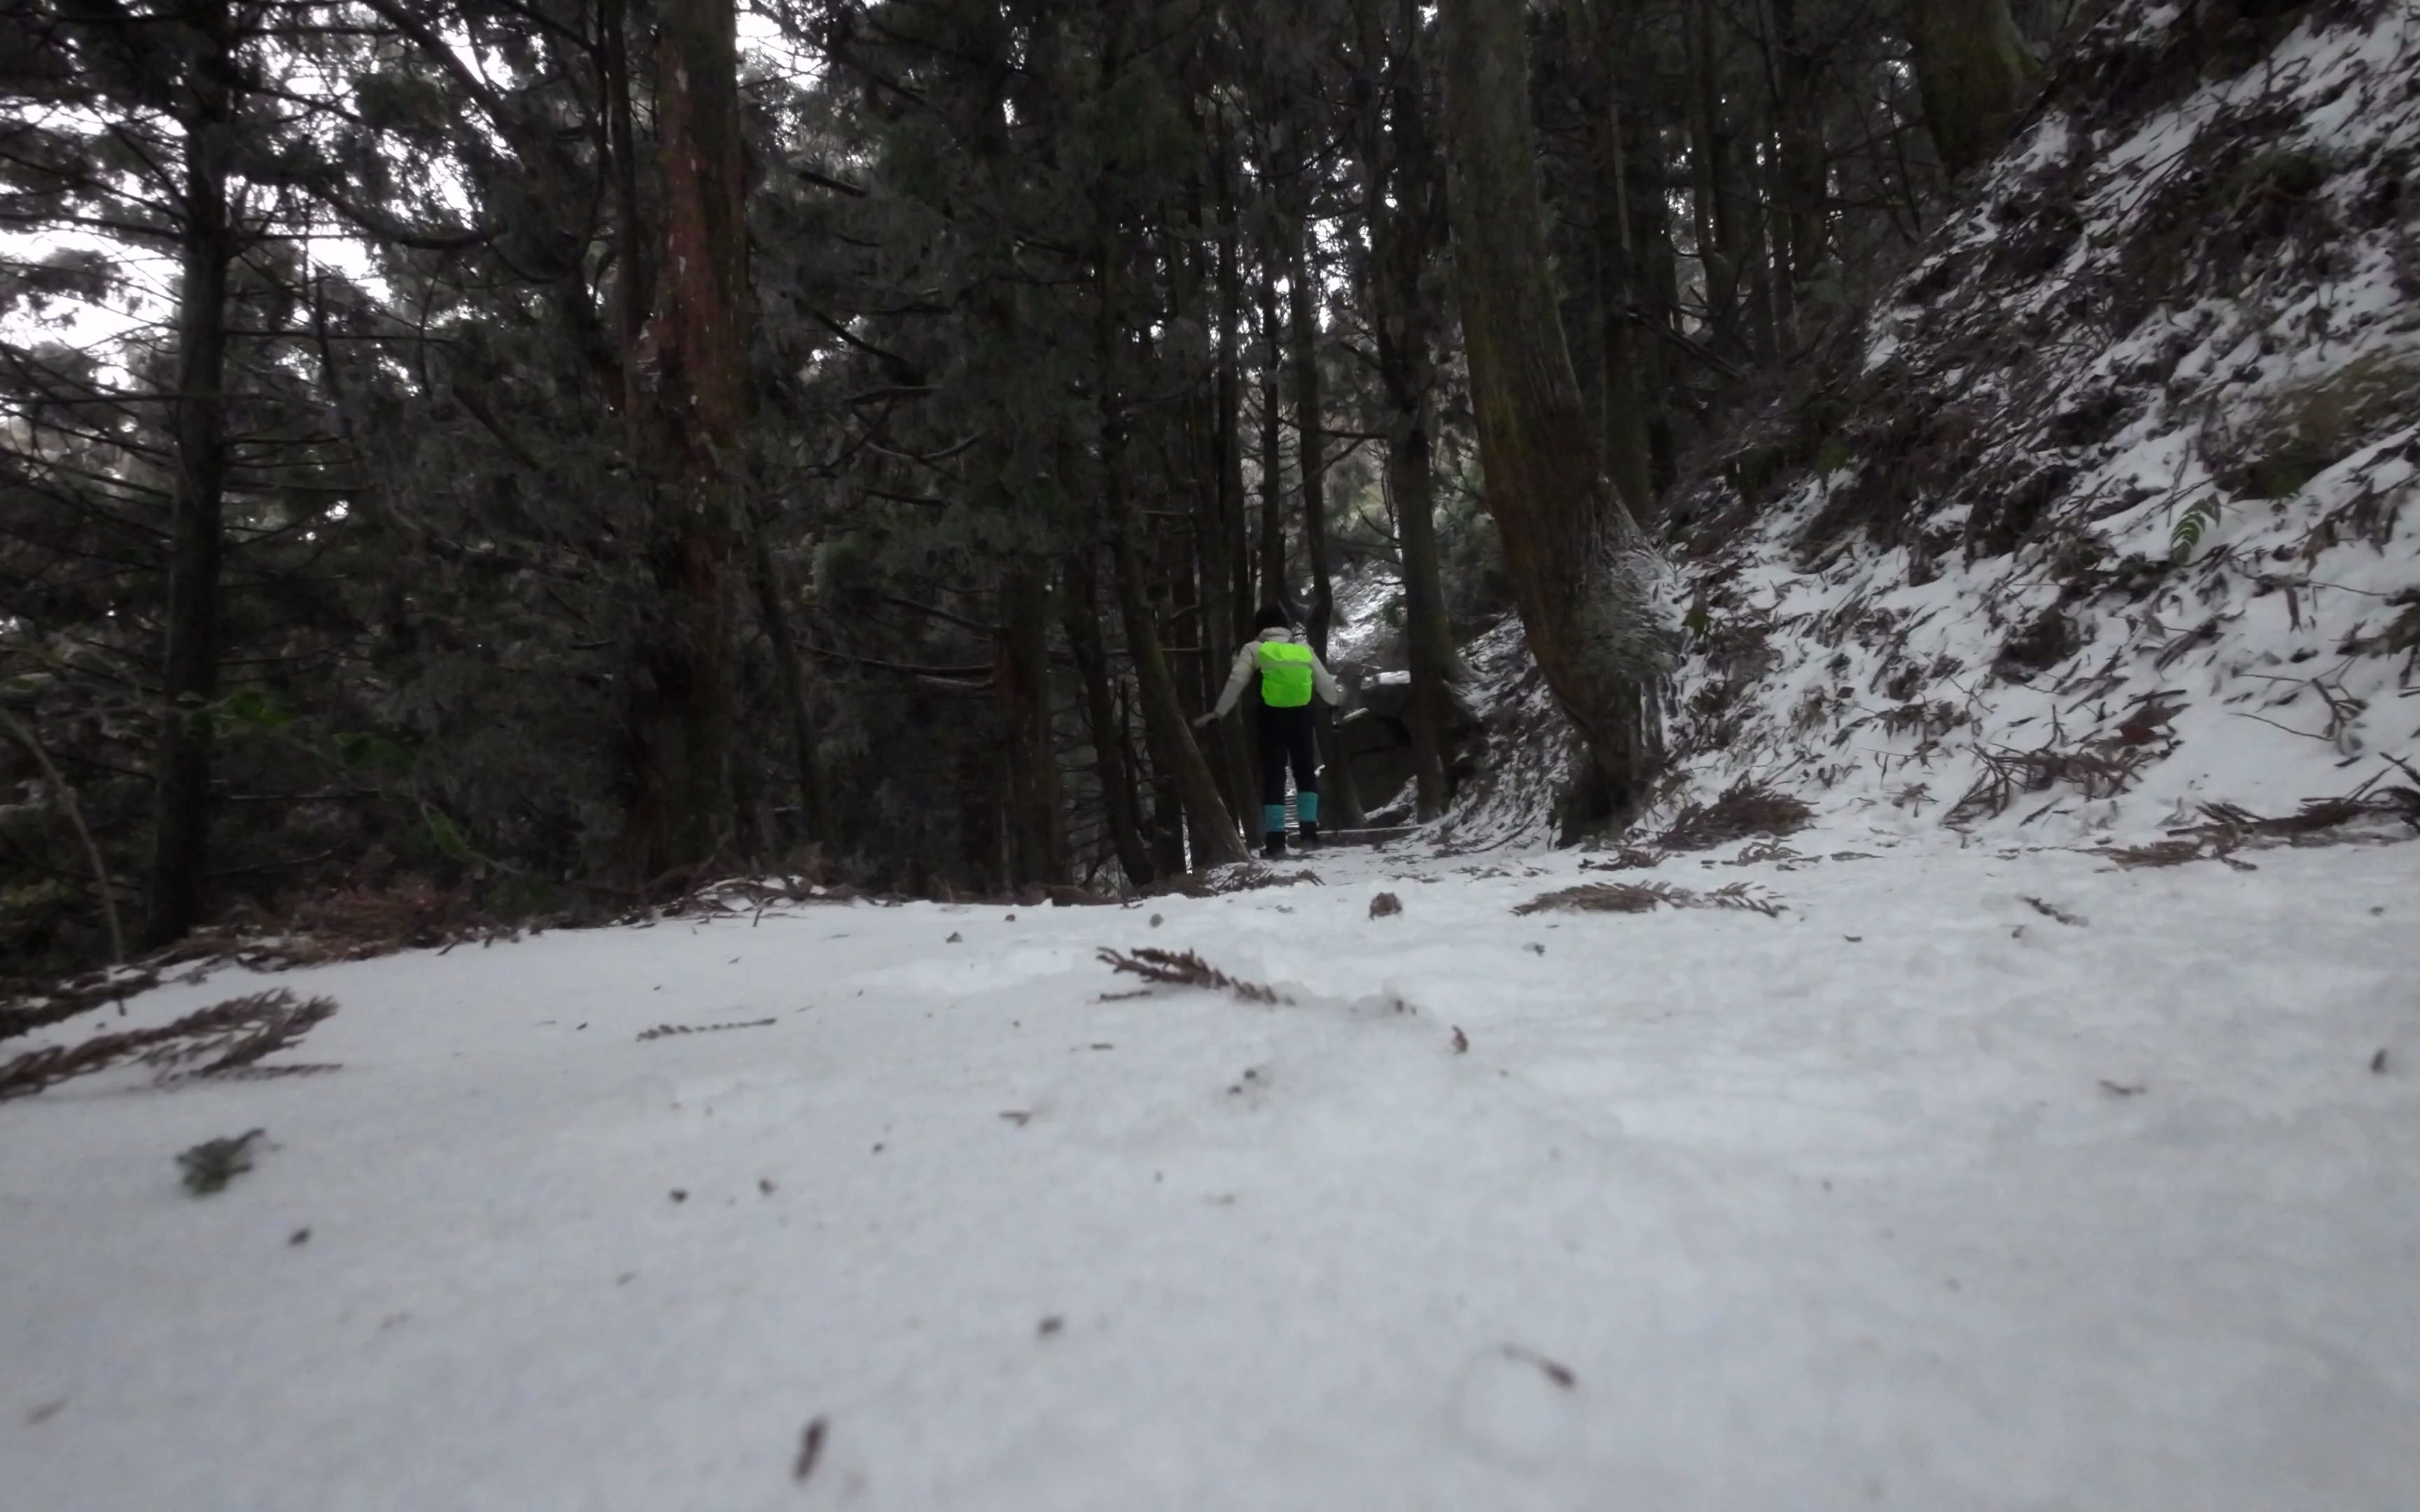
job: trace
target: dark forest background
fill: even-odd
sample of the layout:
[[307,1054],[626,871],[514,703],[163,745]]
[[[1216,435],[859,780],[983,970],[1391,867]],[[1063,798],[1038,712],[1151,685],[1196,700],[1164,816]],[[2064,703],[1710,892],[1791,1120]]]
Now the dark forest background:
[[7,0],[0,22],[0,949],[8,971],[53,970],[172,941],[214,918],[333,896],[402,897],[515,918],[609,916],[736,872],[781,871],[915,893],[1140,884],[1241,856],[1257,822],[1243,728],[1194,733],[1256,604],[1284,598],[1325,648],[1344,594],[1373,619],[1346,667],[1402,746],[1396,766],[1330,758],[1339,823],[1443,812],[1468,754],[1457,644],[1514,610],[1616,815],[1658,767],[1662,658],[1644,566],[1688,531],[1664,505],[1725,432],[1855,317],[1926,236],[1959,177],[1996,152],[2086,13],[2029,0]]

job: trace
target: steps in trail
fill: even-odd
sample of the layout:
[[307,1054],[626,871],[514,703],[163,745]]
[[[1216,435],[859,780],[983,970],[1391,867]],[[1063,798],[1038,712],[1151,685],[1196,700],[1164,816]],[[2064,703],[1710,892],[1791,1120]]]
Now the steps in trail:
[[1388,826],[1347,829],[1322,829],[1319,848],[1339,848],[1351,846],[1373,847],[1382,846],[1405,835],[1409,831],[1404,826]]

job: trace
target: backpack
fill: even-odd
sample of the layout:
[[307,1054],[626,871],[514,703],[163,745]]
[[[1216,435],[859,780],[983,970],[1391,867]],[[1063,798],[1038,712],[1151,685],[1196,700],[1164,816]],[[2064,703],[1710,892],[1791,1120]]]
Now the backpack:
[[1274,708],[1299,708],[1309,705],[1314,694],[1313,654],[1308,646],[1294,641],[1265,640],[1256,643],[1256,659],[1261,674],[1261,693],[1264,705]]

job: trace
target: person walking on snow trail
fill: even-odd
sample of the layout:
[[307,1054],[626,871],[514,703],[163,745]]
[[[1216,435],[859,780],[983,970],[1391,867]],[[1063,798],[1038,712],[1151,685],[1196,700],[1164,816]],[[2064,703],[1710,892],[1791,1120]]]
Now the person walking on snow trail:
[[1342,692],[1332,673],[1292,627],[1291,617],[1280,605],[1264,606],[1254,617],[1255,639],[1240,649],[1216,708],[1194,721],[1201,728],[1233,713],[1249,685],[1256,682],[1261,707],[1258,733],[1264,820],[1264,857],[1274,859],[1285,855],[1284,805],[1287,769],[1291,764],[1297,796],[1296,809],[1302,844],[1307,849],[1317,846],[1319,799],[1313,696],[1332,706],[1342,702]]

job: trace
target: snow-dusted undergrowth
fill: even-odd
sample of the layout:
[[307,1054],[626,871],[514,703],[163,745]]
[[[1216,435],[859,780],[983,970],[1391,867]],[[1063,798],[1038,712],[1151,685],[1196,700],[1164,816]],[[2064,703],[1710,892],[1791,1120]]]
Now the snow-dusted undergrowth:
[[2042,114],[1819,383],[1779,406],[1686,505],[1699,518],[1690,653],[1673,728],[1690,797],[1756,776],[1834,809],[1889,809],[2052,841],[2183,820],[2211,801],[2270,812],[2400,775],[2387,760],[2420,748],[2420,23],[2408,4],[2312,7],[2300,25],[2204,77],[2175,7],[2125,7],[2091,38]]

